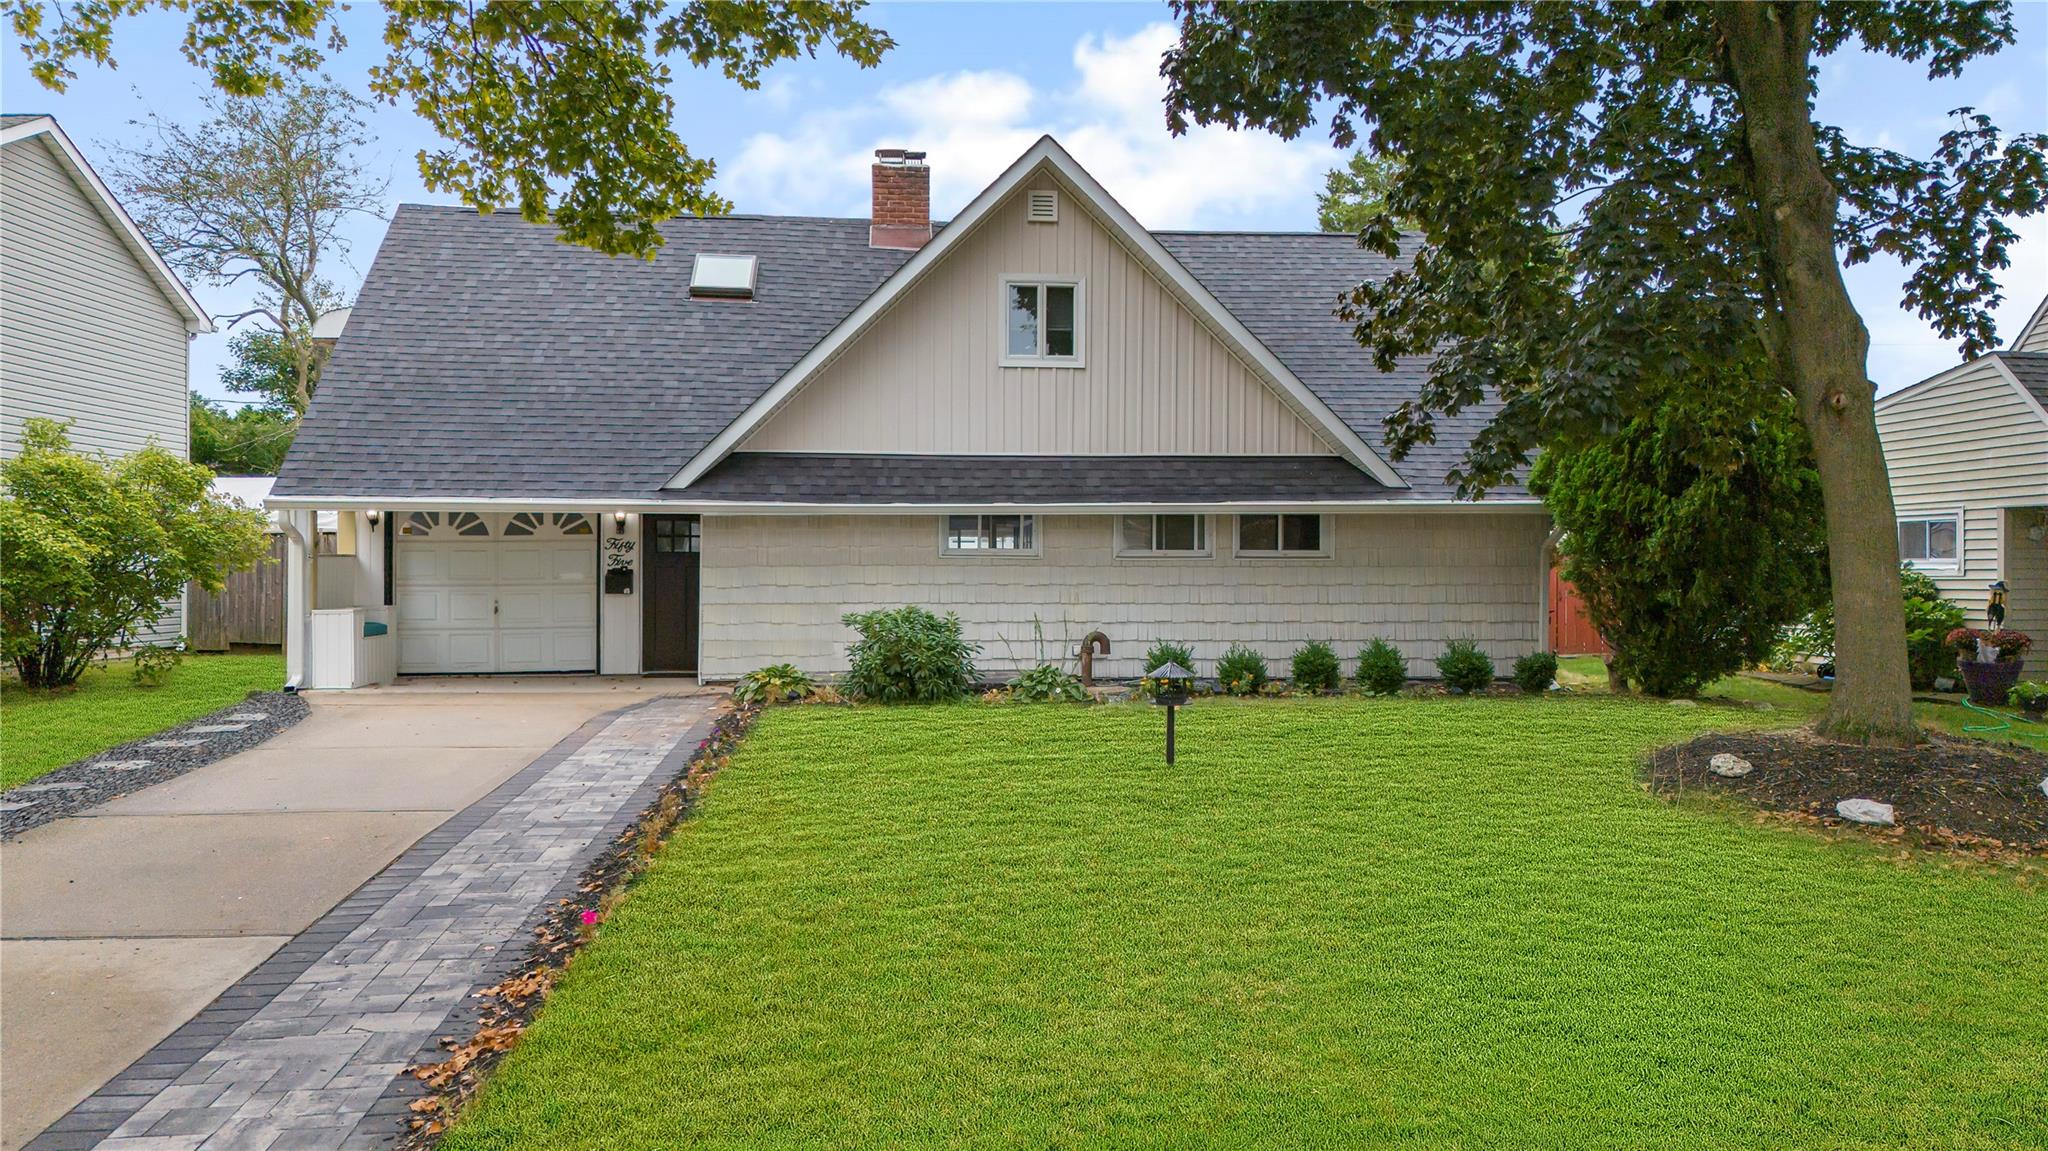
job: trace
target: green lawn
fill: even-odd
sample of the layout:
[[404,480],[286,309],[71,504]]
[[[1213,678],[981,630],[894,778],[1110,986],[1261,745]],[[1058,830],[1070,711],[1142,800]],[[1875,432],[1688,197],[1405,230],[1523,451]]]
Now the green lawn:
[[1897,860],[1870,843],[1757,824],[1724,804],[1660,802],[1636,783],[1645,750],[1711,728],[1773,721],[1748,710],[1585,698],[1198,702],[1183,713],[1181,764],[1160,763],[1161,714],[1149,707],[798,708],[770,712],[590,947],[445,1144],[446,1149],[819,1147],[2012,1148],[2048,1144],[2048,909],[2036,869]]
[[25,690],[11,679],[0,685],[0,786],[11,787],[92,754],[190,720],[242,700],[250,691],[278,689],[283,679],[283,656],[273,653],[188,656],[161,687],[146,690],[133,684],[131,664],[120,662],[88,670],[76,690],[44,693]]

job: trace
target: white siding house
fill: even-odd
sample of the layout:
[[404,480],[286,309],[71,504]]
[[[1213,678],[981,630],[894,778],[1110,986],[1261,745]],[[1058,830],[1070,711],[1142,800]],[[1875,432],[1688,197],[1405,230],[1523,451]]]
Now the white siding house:
[[[2048,351],[1994,352],[1880,399],[1876,409],[1905,562],[1929,575],[1948,597],[1965,607],[1970,626],[1985,626],[1992,583],[2003,582],[2007,589],[2007,626],[2034,635],[2037,646],[2029,661],[2029,676],[2048,674],[2048,408]],[[2015,343],[2018,348],[2039,341],[2044,326],[2040,313]]]
[[[0,116],[0,459],[18,451],[22,423],[31,416],[70,421],[72,443],[83,450],[123,454],[153,442],[183,458],[188,452],[188,348],[191,335],[212,329],[208,317],[141,234],[52,117]],[[174,608],[145,640],[173,638],[182,630],[182,608]]]

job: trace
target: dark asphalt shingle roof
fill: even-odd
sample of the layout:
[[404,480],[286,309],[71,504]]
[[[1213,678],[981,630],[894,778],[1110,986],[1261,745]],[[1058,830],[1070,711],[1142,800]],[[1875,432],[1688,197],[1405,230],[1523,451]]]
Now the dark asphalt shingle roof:
[[1997,355],[2018,381],[2044,408],[2048,408],[2048,352],[2021,352],[1999,351],[1991,354]]
[[[745,216],[675,219],[662,225],[666,244],[654,261],[605,256],[556,241],[554,229],[459,208],[405,205],[395,215],[272,495],[431,497],[675,498],[661,486],[909,257],[907,252],[869,248],[867,220]],[[1340,290],[1393,268],[1346,236],[1310,234],[1161,233],[1158,240],[1368,444],[1380,445],[1382,417],[1414,392],[1427,366],[1419,359],[1382,374],[1332,311]],[[1386,499],[1445,498],[1444,472],[1485,418],[1471,413],[1440,425],[1438,441],[1395,466],[1412,488],[1379,491]],[[761,257],[753,301],[691,299],[686,288],[697,252],[752,253]]]
[[1216,457],[1212,456],[955,456],[829,455],[735,452],[688,489],[671,494],[680,499],[862,504],[1206,504],[1244,501],[1299,502],[1376,499],[1390,490],[1341,458],[1325,456]]

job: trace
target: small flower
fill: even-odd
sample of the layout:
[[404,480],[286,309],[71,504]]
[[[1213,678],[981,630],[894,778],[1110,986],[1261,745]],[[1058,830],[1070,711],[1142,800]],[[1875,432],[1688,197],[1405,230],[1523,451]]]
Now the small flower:
[[599,913],[594,909],[584,909],[581,914],[581,923],[585,928],[594,927],[599,921]]

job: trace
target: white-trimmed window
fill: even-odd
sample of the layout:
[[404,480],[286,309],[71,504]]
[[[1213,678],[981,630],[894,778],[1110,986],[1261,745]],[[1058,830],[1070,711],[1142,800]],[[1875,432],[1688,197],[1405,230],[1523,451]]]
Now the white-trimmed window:
[[1960,512],[1898,519],[1898,539],[1901,558],[1910,566],[1923,569],[1956,570],[1960,561]]
[[1003,366],[1039,366],[1078,367],[1082,365],[1083,332],[1082,284],[1078,281],[1005,276],[1002,281],[1002,307],[1004,319],[1003,354],[1000,361]]
[[983,515],[953,515],[945,518],[942,552],[949,555],[1036,555],[1039,549],[1034,515],[1027,514],[987,514]]
[[1314,514],[1246,514],[1237,517],[1237,554],[1251,556],[1329,556],[1329,526],[1323,516]]
[[1129,514],[1118,517],[1118,555],[1140,557],[1163,556],[1202,556],[1210,554],[1208,517],[1197,514]]

